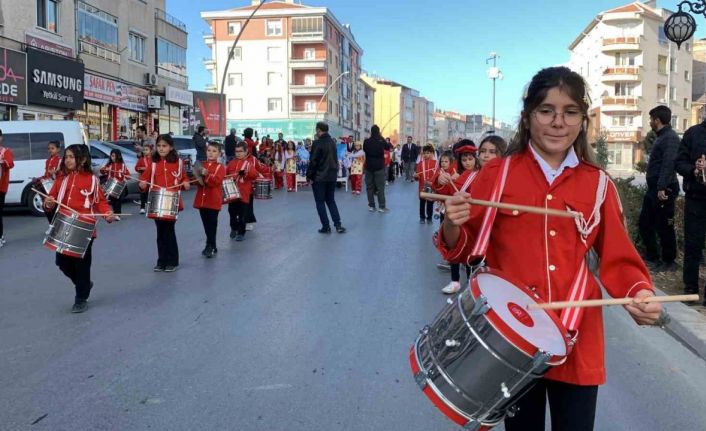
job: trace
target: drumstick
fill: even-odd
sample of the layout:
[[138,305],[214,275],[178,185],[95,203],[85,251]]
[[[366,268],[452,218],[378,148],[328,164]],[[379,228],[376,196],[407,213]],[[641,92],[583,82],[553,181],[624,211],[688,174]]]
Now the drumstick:
[[[528,309],[543,309],[548,310],[581,307],[593,307],[600,306],[623,305],[634,304],[634,298],[617,298],[575,301],[562,301],[546,303],[534,303],[527,306]],[[647,303],[658,302],[656,303],[668,302],[699,301],[699,294],[691,294],[689,295],[655,296],[645,298],[641,301]]]
[[[74,213],[79,214],[79,212],[60,202],[56,200],[55,201],[59,206],[64,208]],[[31,188],[32,191],[45,198],[49,198],[50,196],[46,194],[41,192],[35,188]]]
[[[470,198],[466,198],[468,202],[474,205],[493,207],[501,209],[515,210],[528,213],[548,215],[569,218],[576,218],[577,214],[567,211],[538,207],[516,204],[489,201]],[[421,192],[420,194],[420,198],[433,201],[444,201],[452,196],[431,193]]]

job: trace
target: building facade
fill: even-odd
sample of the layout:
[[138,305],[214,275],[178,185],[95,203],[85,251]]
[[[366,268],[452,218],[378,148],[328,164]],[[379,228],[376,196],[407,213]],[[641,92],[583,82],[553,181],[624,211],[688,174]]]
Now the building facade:
[[[229,10],[202,12],[201,16],[211,28],[212,34],[204,36],[204,41],[211,50],[211,57],[204,60],[205,67],[212,73],[212,83],[206,90],[220,91],[229,54],[231,58],[223,90],[226,96],[228,128],[244,129],[251,126],[261,135],[282,133],[289,138],[299,140],[313,136],[316,121],[326,120],[332,136],[354,136],[359,133],[356,118],[364,118],[364,103],[360,104],[363,114],[358,111],[357,94],[363,51],[356,42],[349,26],[341,24],[329,9],[322,7],[312,7],[296,3],[292,0],[270,2],[260,5],[260,0],[253,0],[250,5]],[[246,20],[257,6],[261,7],[246,26]],[[232,45],[239,35],[239,41],[233,51]]]
[[185,25],[165,12],[165,0],[28,0],[20,2],[13,0],[0,0],[0,48],[21,65],[18,53],[25,56],[26,99],[0,99],[0,117],[7,120],[64,119],[78,119],[84,123],[89,139],[116,139],[121,136],[132,136],[139,123],[164,132],[181,133],[183,112],[192,105],[191,94],[186,90],[188,83],[186,64],[187,33]]
[[599,14],[570,46],[571,56],[569,66],[584,77],[589,86],[592,101],[591,108],[592,127],[588,136],[592,142],[601,134],[607,141],[609,159],[608,170],[615,174],[632,173],[635,165],[643,156],[639,142],[650,129],[648,112],[657,105],[667,105],[672,111],[672,126],[679,134],[693,124],[691,116],[692,86],[692,59],[693,41],[687,41],[679,51],[675,44],[666,39],[663,29],[664,22],[671,12],[657,7],[655,1],[631,3]]
[[362,140],[369,137],[371,128],[372,128],[374,119],[374,103],[375,89],[363,80],[359,78],[358,81],[357,103],[356,122],[357,133],[354,137],[355,140]]

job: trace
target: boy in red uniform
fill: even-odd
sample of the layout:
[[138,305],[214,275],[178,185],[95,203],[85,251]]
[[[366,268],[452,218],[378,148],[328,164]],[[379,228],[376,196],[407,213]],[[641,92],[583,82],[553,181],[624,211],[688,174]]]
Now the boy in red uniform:
[[230,238],[234,238],[238,241],[243,241],[246,230],[246,221],[248,213],[248,202],[252,202],[252,181],[257,178],[258,174],[255,167],[254,158],[248,156],[246,143],[238,142],[235,148],[235,158],[229,162],[226,171],[226,175],[235,177],[241,196],[239,200],[229,203],[230,224],[231,228]]
[[0,248],[5,244],[3,222],[3,216],[6,194],[9,187],[10,171],[14,166],[14,162],[13,153],[11,149],[2,146],[2,132],[0,129]]
[[[545,302],[601,298],[601,288],[586,267],[587,251],[594,249],[600,258],[599,279],[610,296],[635,298],[633,303],[624,307],[638,324],[653,324],[660,315],[661,304],[641,301],[654,295],[649,273],[634,247],[624,227],[621,207],[615,186],[604,172],[593,163],[587,136],[589,125],[587,89],[582,77],[564,66],[542,69],[535,75],[527,90],[516,137],[505,159],[491,160],[483,167],[473,185],[472,198],[574,211],[581,215],[579,219],[544,216],[503,209],[494,210],[468,204],[469,193],[460,192],[446,200],[446,217],[441,229],[438,247],[447,261],[465,263],[484,256],[488,265],[534,290]],[[593,430],[598,388],[605,380],[603,321],[601,307],[565,309],[559,313],[565,327],[577,335],[577,340],[565,363],[552,368],[518,402],[516,416],[505,419],[505,430],[545,430],[546,403],[548,398],[553,429],[578,431]]]
[[[88,214],[99,213],[106,214],[105,219],[109,222],[113,222],[112,210],[106,201],[98,180],[92,173],[90,154],[86,145],[70,145],[66,150],[60,168],[63,174],[60,180],[55,182],[44,203],[46,210],[52,210],[57,206],[57,202],[66,206],[80,214]],[[92,234],[93,239],[90,243],[83,257],[73,257],[56,252],[56,264],[65,275],[73,282],[75,289],[75,301],[71,311],[79,314],[87,309],[87,300],[93,286],[91,279],[92,249],[92,244],[96,236],[95,230]]]
[[[430,145],[425,145],[423,151],[422,160],[418,163],[414,177],[419,182],[419,190],[420,194],[426,188],[431,189],[431,182],[436,170],[436,162],[433,158],[434,152],[434,148]],[[425,223],[432,224],[433,206],[433,201],[426,200],[419,197],[419,207],[420,225]]]
[[220,145],[214,142],[210,142],[206,148],[207,161],[203,163],[201,172],[204,184],[203,186],[198,183],[193,206],[199,210],[206,236],[206,245],[201,254],[211,259],[217,252],[216,238],[218,221],[218,216],[223,204],[223,195],[222,186],[225,175],[225,167],[218,162],[218,158],[220,154]]

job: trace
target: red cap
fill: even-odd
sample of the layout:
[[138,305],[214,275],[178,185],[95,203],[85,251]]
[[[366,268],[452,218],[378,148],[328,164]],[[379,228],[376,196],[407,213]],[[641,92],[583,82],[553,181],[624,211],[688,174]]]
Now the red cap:
[[469,145],[464,145],[454,150],[455,153],[459,155],[467,153],[472,153],[470,154],[476,153],[477,149],[475,146]]

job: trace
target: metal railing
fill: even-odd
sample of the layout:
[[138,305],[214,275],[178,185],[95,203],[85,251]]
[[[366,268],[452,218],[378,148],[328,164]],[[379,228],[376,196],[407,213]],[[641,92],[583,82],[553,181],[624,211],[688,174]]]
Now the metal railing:
[[169,14],[165,11],[157,8],[155,10],[155,18],[160,19],[185,32],[187,32],[187,28],[186,25],[175,17]]

